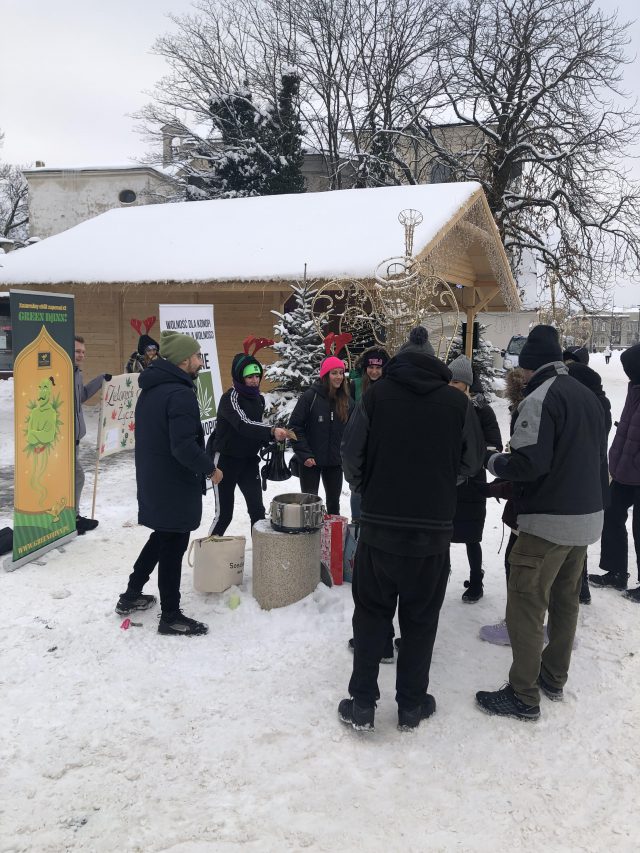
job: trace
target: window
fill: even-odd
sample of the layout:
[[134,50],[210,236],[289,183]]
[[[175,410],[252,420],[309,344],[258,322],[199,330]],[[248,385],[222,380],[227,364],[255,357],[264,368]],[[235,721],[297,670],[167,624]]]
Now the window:
[[446,164],[437,162],[432,166],[431,173],[431,183],[446,183],[451,181],[452,177],[452,169]]
[[124,189],[119,194],[119,201],[123,204],[131,204],[135,202],[137,198],[136,194],[133,190],[129,189]]

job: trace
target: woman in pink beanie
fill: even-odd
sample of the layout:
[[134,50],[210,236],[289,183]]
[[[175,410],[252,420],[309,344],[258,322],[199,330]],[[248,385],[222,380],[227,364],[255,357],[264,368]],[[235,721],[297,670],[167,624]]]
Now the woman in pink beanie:
[[329,514],[340,514],[340,496],[343,478],[340,448],[344,428],[349,418],[354,404],[348,389],[348,382],[345,378],[345,362],[334,356],[329,356],[322,363],[320,369],[320,380],[302,394],[290,418],[289,428],[297,434],[297,441],[293,442],[293,448],[300,465],[300,483],[302,492],[317,494],[321,476],[326,495],[326,507]]

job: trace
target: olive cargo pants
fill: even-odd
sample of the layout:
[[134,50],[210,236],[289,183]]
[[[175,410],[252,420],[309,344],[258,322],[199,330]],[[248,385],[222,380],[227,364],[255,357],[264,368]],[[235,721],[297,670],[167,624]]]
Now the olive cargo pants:
[[[587,547],[558,545],[534,535],[521,532],[510,553],[510,575],[508,585],[506,620],[513,653],[513,662],[509,675],[509,681],[519,699],[527,705],[537,705],[541,699],[537,681],[540,673],[550,686],[562,688],[567,680],[579,609],[579,595],[582,571]],[[544,620],[547,609],[549,643],[544,650]]]

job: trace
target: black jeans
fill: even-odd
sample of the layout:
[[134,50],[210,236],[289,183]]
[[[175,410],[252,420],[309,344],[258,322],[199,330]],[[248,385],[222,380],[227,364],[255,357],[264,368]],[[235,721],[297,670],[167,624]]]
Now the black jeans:
[[613,480],[610,486],[610,504],[605,511],[601,545],[600,568],[618,575],[628,575],[628,536],[626,526],[629,507],[633,507],[633,515],[632,530],[635,547],[638,575],[640,582],[640,486],[625,485]]
[[411,709],[423,704],[426,699],[431,661],[441,607],[444,599],[448,577],[448,551],[425,557],[412,557],[390,554],[371,547],[359,540],[356,553],[352,589],[355,608],[353,617],[354,645],[353,673],[349,685],[349,693],[361,706],[372,706],[379,696],[377,680],[380,660],[388,643],[397,602],[400,631],[402,640],[398,653],[396,685],[396,700],[400,708]]
[[187,549],[190,536],[190,531],[178,532],[153,531],[134,564],[133,571],[129,578],[127,590],[124,596],[132,600],[139,596],[150,577],[156,565],[158,565],[158,583],[162,614],[166,615],[174,613],[179,609],[182,558]]
[[341,466],[320,467],[320,466],[307,467],[301,464],[300,471],[300,484],[302,492],[317,495],[321,476],[326,496],[326,508],[328,514],[340,514],[340,497],[343,480],[343,474]]
[[236,485],[244,496],[252,527],[256,521],[266,518],[263,501],[261,483],[259,473],[259,458],[255,456],[244,458],[231,457],[220,454],[216,461],[216,465],[223,473],[223,480],[214,489],[216,505],[216,513],[210,529],[210,534],[222,536],[231,522],[233,517]]

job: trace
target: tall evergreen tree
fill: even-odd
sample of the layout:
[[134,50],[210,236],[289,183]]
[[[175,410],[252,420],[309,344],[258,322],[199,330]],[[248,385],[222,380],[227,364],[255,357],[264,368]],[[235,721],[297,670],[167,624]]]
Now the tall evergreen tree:
[[299,102],[300,80],[299,72],[294,68],[288,68],[283,71],[278,98],[278,107],[276,135],[276,149],[279,153],[280,160],[279,167],[269,181],[268,194],[300,193],[306,191],[302,172],[302,166],[304,157],[302,147],[302,130],[300,122],[300,107]]
[[207,161],[210,168],[204,170],[192,165],[189,168],[187,195],[188,199],[250,197],[275,194],[303,192],[305,188],[301,170],[303,157],[298,103],[300,80],[295,69],[288,69],[282,74],[277,106],[270,104],[263,108],[256,105],[247,84],[240,88],[211,98],[209,108],[215,138],[200,144],[196,160]]
[[265,373],[267,379],[277,385],[276,390],[268,395],[269,413],[277,419],[285,417],[293,408],[300,392],[311,385],[318,374],[320,365],[325,355],[322,339],[318,333],[313,317],[312,303],[316,290],[310,282],[294,282],[290,286],[296,303],[292,311],[286,312],[271,311],[277,319],[274,325],[274,334],[280,339],[271,347],[280,357],[272,364],[267,366]]

